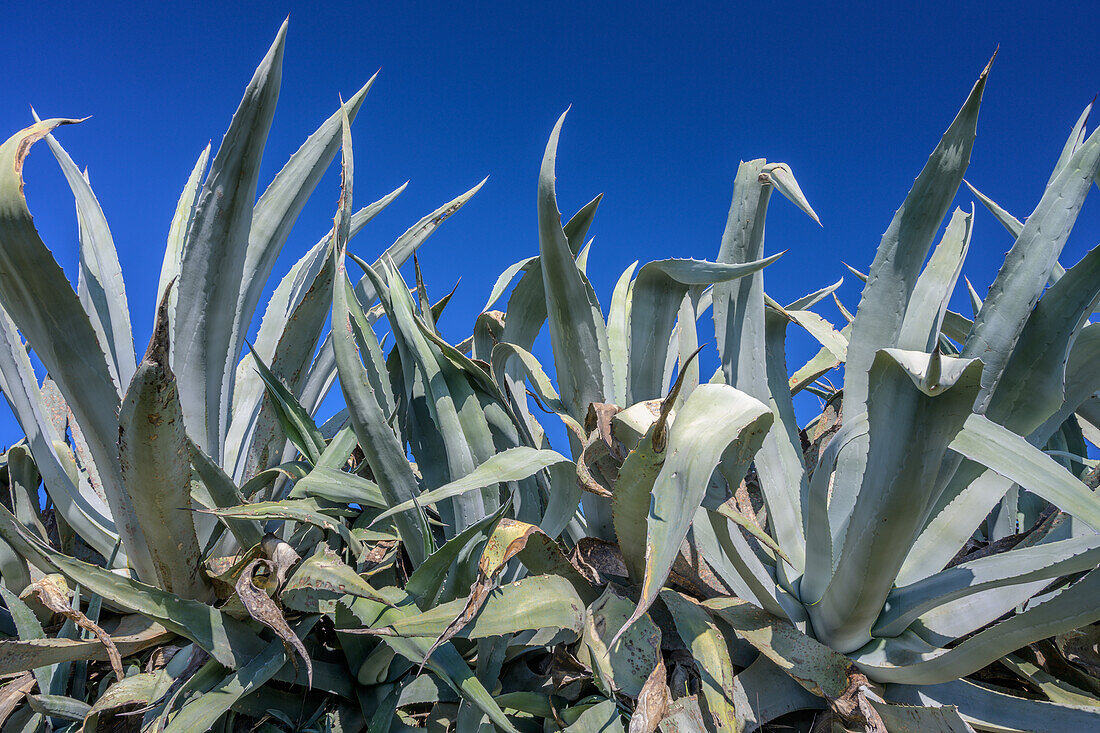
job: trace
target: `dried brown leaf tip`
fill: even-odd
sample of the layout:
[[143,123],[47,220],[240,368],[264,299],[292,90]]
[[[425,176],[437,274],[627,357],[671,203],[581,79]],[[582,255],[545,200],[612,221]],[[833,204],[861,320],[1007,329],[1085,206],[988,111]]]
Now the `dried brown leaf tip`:
[[294,652],[301,656],[306,665],[308,686],[312,688],[312,662],[304,645],[288,624],[276,603],[262,590],[255,585],[253,578],[256,568],[262,565],[270,572],[274,571],[274,564],[265,559],[260,558],[252,561],[246,566],[236,584],[237,594],[251,617],[270,629],[282,640],[288,656],[297,671],[298,667]]
[[49,610],[70,620],[79,627],[94,635],[104,646],[117,680],[125,679],[125,674],[120,653],[110,635],[80,611],[70,606],[68,589],[61,576],[51,575],[34,582],[23,594],[32,594]]

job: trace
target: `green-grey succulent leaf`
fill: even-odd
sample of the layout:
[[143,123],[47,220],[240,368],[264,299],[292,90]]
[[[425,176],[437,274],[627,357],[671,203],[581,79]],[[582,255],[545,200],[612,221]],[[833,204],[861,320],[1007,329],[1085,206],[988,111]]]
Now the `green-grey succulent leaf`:
[[619,710],[614,700],[605,700],[584,709],[572,724],[563,729],[569,733],[620,733],[624,730]]
[[1066,378],[1067,364],[1081,328],[1100,300],[1100,246],[1093,248],[1056,283],[1049,287],[1030,315],[1007,363],[997,388],[989,402],[986,414],[990,419],[1020,434],[1027,435],[1037,428],[1066,402]]
[[[509,372],[513,359],[518,360],[520,368],[530,382],[535,394],[542,404],[559,415],[564,423],[577,435],[583,435],[583,429],[579,421],[573,418],[537,359],[525,349],[513,343],[503,342],[494,347],[491,361],[493,373],[499,384],[506,377],[516,372]],[[523,381],[517,382],[522,387]]]
[[311,135],[289,159],[256,202],[252,212],[245,257],[240,279],[238,296],[235,309],[234,338],[230,351],[231,366],[235,367],[237,357],[243,347],[245,336],[276,261],[292,229],[309,198],[341,148],[342,132],[342,118],[346,115],[349,122],[353,121],[376,78],[377,72]]
[[212,513],[219,517],[228,518],[264,520],[287,520],[311,525],[326,531],[335,533],[342,538],[357,556],[364,552],[363,546],[352,534],[344,522],[325,513],[316,499],[289,499],[281,501],[256,502],[235,507],[213,509]]
[[124,484],[145,539],[162,589],[188,599],[209,600],[213,592],[202,571],[202,558],[191,509],[191,462],[177,382],[169,364],[170,325],[168,319],[169,304],[166,298],[159,306],[158,320],[147,351],[139,365],[123,399],[118,420],[118,460]]
[[704,496],[713,471],[725,457],[738,466],[730,474],[744,474],[772,424],[772,412],[763,403],[729,386],[708,384],[699,386],[683,405],[669,429],[665,461],[653,485],[647,528],[645,575],[642,580],[640,600],[627,625],[641,616],[653,602],[665,581]]
[[507,509],[506,505],[493,514],[472,525],[453,537],[416,567],[406,583],[405,590],[421,609],[430,609],[440,600],[441,594],[453,595],[456,588],[461,592],[465,592],[473,581],[473,572],[463,574],[464,564],[472,565],[471,557],[476,557],[475,549],[488,540],[497,522]]
[[555,192],[555,168],[558,139],[565,116],[564,112],[555,125],[547,145],[540,172],[538,193],[539,252],[555,366],[564,404],[575,419],[582,419],[590,402],[606,402],[615,392],[610,364],[606,325],[591,285],[577,267],[562,225]]
[[1008,254],[976,318],[963,350],[964,357],[979,356],[985,365],[977,408],[982,412],[989,403],[1029,317],[1049,279],[1087,193],[1091,187],[1100,167],[1100,134],[1094,132],[1075,153],[1045,192]]
[[[38,619],[30,608],[13,592],[0,584],[0,594],[10,614],[19,638],[26,641],[45,640],[46,636]],[[41,690],[49,690],[56,665],[52,664],[46,664],[44,659],[40,657],[31,660],[33,673]]]
[[1073,126],[1056,163],[1053,171],[1047,183],[1048,188],[1054,182],[1058,175],[1071,161],[1074,153],[1082,146],[1086,139],[1086,126],[1093,107],[1095,103],[1095,99],[1084,108]]
[[[968,163],[975,138],[978,113],[989,70],[988,64],[979,77],[962,108],[941,139],[885,233],[877,250],[853,325],[845,376],[845,414],[854,415],[864,412],[868,392],[869,372],[879,349],[895,346],[912,293],[936,233],[955,196]],[[845,480],[851,480],[846,469],[841,468]]]
[[[313,414],[320,401],[315,393],[335,370],[330,347],[323,346],[312,370],[310,364],[322,328],[331,308],[332,249],[335,245],[331,230],[294,265],[276,288],[268,303],[252,349],[279,375],[289,379],[288,383],[309,414]],[[226,443],[226,463],[236,465],[235,476],[240,480],[252,470],[268,465],[275,450],[286,442],[278,427],[278,422],[270,406],[262,406],[263,382],[252,365],[253,357],[249,352],[237,366],[234,389],[234,410]],[[352,215],[348,238],[353,237],[404,190],[404,185]]]
[[[93,637],[89,639],[67,639],[47,637],[36,637],[20,632],[20,638],[0,641],[0,674],[6,674],[32,669],[38,666],[49,666],[80,660],[108,661],[108,654],[102,643]],[[123,658],[170,640],[172,635],[158,624],[137,614],[122,616],[117,626],[109,627],[112,640]]]
[[[844,654],[864,645],[896,575],[935,500],[936,477],[949,445],[967,419],[980,385],[981,361],[895,349],[882,349],[871,366],[867,417],[868,437],[866,450],[839,453],[835,486],[859,489],[846,494],[847,501],[832,500],[828,508],[829,517],[843,520],[833,534],[838,547],[833,556],[836,569],[823,594],[802,595],[808,605],[816,635]],[[846,483],[845,467],[858,465],[846,457],[851,454],[864,460],[859,483]]]
[[407,511],[417,506],[429,505],[476,490],[502,483],[524,479],[545,468],[557,463],[570,462],[567,458],[552,450],[539,450],[523,446],[518,446],[504,451],[489,458],[464,476],[436,489],[426,492],[407,502],[391,507],[377,516],[375,522],[403,511]]
[[900,704],[927,706],[955,706],[965,721],[980,729],[1003,731],[1007,733],[1041,730],[1057,733],[1074,733],[1096,727],[1100,722],[1100,710],[1053,703],[1039,700],[1027,699],[962,679],[935,685],[917,685],[891,684],[886,687],[886,699]]
[[[188,439],[191,464],[197,474],[198,479],[202,482],[211,501],[210,509],[234,507],[245,503],[245,498],[229,476],[200,448]],[[243,550],[258,545],[264,535],[257,521],[224,518],[226,526],[236,538]]]
[[1047,672],[1038,666],[1015,655],[1008,655],[1001,659],[1000,663],[1007,667],[1020,677],[1040,689],[1047,698],[1054,703],[1084,707],[1100,707],[1100,698],[1060,679],[1054,675]]
[[646,613],[632,613],[634,604],[610,583],[602,595],[589,607],[585,624],[584,641],[592,657],[593,667],[598,683],[606,694],[620,693],[633,698],[637,697],[651,670],[656,666],[660,652],[661,631]]
[[[554,643],[570,643],[580,637],[584,624],[584,605],[568,580],[557,575],[537,575],[493,589],[486,598],[484,604],[470,623],[454,636],[461,638],[477,639],[514,634],[525,631],[539,632],[524,643],[532,646],[543,646]],[[431,608],[419,614],[398,619],[378,632],[384,635],[390,633],[403,637],[438,638],[463,610],[466,604],[465,597]]]
[[768,183],[821,226],[820,219],[807,200],[788,165],[784,163],[770,163],[765,165],[761,173],[760,183]]
[[[452,644],[448,642],[436,649],[430,658],[425,661],[425,667],[441,677],[449,686],[484,712],[497,727],[509,733],[519,733]],[[401,618],[418,614],[419,610],[407,594],[396,588],[380,589],[392,605],[388,606],[368,599],[358,598],[347,606],[359,621],[370,628],[382,628]],[[421,662],[432,643],[430,639],[417,637],[407,638],[392,636],[381,636],[382,640],[396,652],[415,664]]]
[[830,285],[808,294],[796,300],[784,307],[785,310],[808,310],[825,298],[833,294],[844,282],[843,277],[836,282]]
[[817,710],[825,707],[825,701],[804,688],[765,655],[759,655],[747,668],[738,673],[735,679],[735,704],[743,730],[754,730],[779,717],[798,710]]
[[[346,273],[344,260],[350,227],[352,171],[350,132],[345,125],[344,140],[344,183],[335,231],[334,266],[332,343],[348,413],[366,460],[389,505],[396,505],[412,498],[421,492],[402,445],[388,423],[388,414],[384,413],[373,384],[364,365],[350,315],[349,299],[354,300]],[[394,518],[404,545],[415,565],[423,560],[425,545],[421,527],[413,513],[406,512]],[[371,330],[368,338],[375,338]]]
[[615,391],[615,404],[622,405],[627,404],[627,384],[630,347],[630,317],[632,301],[633,274],[639,263],[635,260],[621,275],[614,288],[608,314],[607,327],[609,351],[613,372]]
[[951,449],[972,460],[993,470],[1087,524],[1095,530],[1100,531],[1100,504],[1096,501],[1095,492],[1074,476],[1055,460],[1018,435],[980,415],[975,414],[969,417],[950,445]]
[[[25,437],[29,449],[56,511],[95,550],[107,558],[119,540],[109,509],[87,483],[87,479],[81,475],[70,450],[61,440],[62,435],[48,417],[43,392],[39,390],[29,357],[8,314],[0,306],[0,387]],[[4,573],[4,579],[14,581],[16,576]]]
[[733,596],[746,599],[780,619],[787,619],[804,626],[807,616],[797,599],[776,584],[774,572],[767,567],[737,528],[731,525],[727,518],[701,506],[697,511],[692,527],[692,540],[707,564],[733,592]]
[[[402,234],[371,266],[377,272],[386,261],[392,262],[395,267],[399,267],[438,229],[441,224],[470,200],[486,182],[487,177],[469,190],[438,208],[424,217]],[[363,276],[355,286],[356,296],[366,307],[375,302],[379,297],[370,278]]]
[[898,348],[930,352],[937,345],[945,312],[961,271],[968,250],[972,229],[973,209],[968,213],[956,208],[939,244],[935,248],[926,266],[917,279],[908,303],[897,338]]
[[735,680],[733,666],[725,638],[709,613],[687,597],[670,589],[665,589],[660,592],[660,597],[670,612],[678,633],[690,651],[700,677],[700,683],[708,711],[712,717],[715,729],[735,731],[740,729],[735,702]]
[[[261,652],[242,666],[226,675],[213,686],[192,698],[171,716],[170,722],[163,729],[163,733],[186,733],[190,731],[209,730],[240,699],[255,691],[273,677],[288,662],[289,654],[282,641],[276,640],[267,644]],[[311,616],[298,623],[294,633],[304,636],[317,621],[318,616]]]
[[1092,535],[1020,548],[959,564],[923,579],[894,589],[890,594],[873,632],[876,637],[898,636],[917,618],[937,607],[994,588],[1010,585],[1020,585],[1037,580],[1049,580],[1094,569],[1100,561],[1100,535]]
[[44,572],[59,572],[88,591],[106,599],[114,606],[152,619],[169,631],[192,640],[223,665],[233,668],[241,666],[261,651],[266,645],[247,625],[204,603],[183,598],[158,588],[122,576],[105,569],[71,558],[35,540],[19,527],[10,513],[0,506],[0,536]]
[[1036,445],[1044,444],[1072,414],[1078,411],[1100,388],[1100,375],[1093,367],[1100,355],[1100,324],[1089,324],[1080,330],[1070,349],[1065,367],[1064,398],[1058,410],[1029,436],[1029,441]]
[[673,330],[681,302],[691,286],[727,283],[756,273],[779,258],[781,253],[767,258],[741,263],[718,263],[705,261],[676,259],[651,262],[642,266],[631,287],[631,303],[629,315],[628,376],[627,404],[663,397],[664,387],[662,369],[668,349],[668,336]]
[[114,242],[105,217],[87,179],[53,135],[47,135],[46,140],[63,173],[75,198],[80,240],[80,251],[78,295],[108,356],[108,366],[121,390],[129,383],[136,368],[134,345],[124,282]]
[[519,272],[529,267],[534,262],[538,260],[537,256],[533,256],[519,261],[510,266],[503,271],[494,284],[486,303],[482,308],[483,312],[489,310],[497,301],[502,296],[504,291]]
[[[168,289],[168,285],[178,279],[183,247],[194,213],[194,204],[202,184],[209,160],[211,146],[209,142],[200,154],[180,195],[170,226],[159,278],[156,303],[160,303]],[[172,290],[168,300],[174,309],[176,291]]]
[[387,605],[388,600],[339,558],[337,554],[321,545],[315,553],[301,562],[288,579],[279,596],[285,606],[302,612],[331,614],[335,612],[335,602],[346,595],[371,599]]
[[809,692],[830,699],[839,699],[848,688],[851,660],[829,647],[797,630],[790,622],[778,619],[750,603],[736,598],[720,597],[704,601],[702,605],[731,626],[739,637],[749,642],[763,655],[793,678]]
[[[731,283],[718,283],[713,288],[713,319],[725,383],[771,406],[779,428],[765,437],[756,465],[771,520],[773,534],[794,561],[796,570],[803,566],[804,531],[802,518],[806,480],[789,393],[784,351],[786,319],[766,314],[762,271]],[[765,217],[773,186],[765,173],[766,161],[758,159],[740,164],[717,261],[725,263],[747,263],[763,258]]]
[[232,348],[237,341],[236,310],[246,260],[261,160],[279,92],[286,22],[258,67],[231,122],[196,201],[194,215],[182,250],[176,301],[173,315],[172,366],[180,386],[181,401],[190,437],[221,466],[231,401],[232,375],[240,353]]
[[157,576],[117,465],[117,418],[119,394],[94,328],[63,272],[38,235],[23,194],[22,167],[32,145],[60,125],[75,121],[53,119],[40,122],[15,134],[0,147],[0,233],[4,246],[0,248],[0,302],[47,369],[87,438],[90,452],[99,472],[116,531],[122,536],[127,558],[140,577],[152,580]]
[[1100,571],[1093,570],[1051,598],[967,638],[949,649],[943,649],[928,643],[912,632],[888,639],[876,639],[850,656],[868,676],[879,682],[910,684],[938,684],[962,678],[1013,651],[1035,641],[1095,622],[1100,616],[1094,600],[1100,586]]
[[1012,235],[1014,239],[1018,237],[1023,230],[1024,224],[997,204],[967,181],[964,181],[970,190],[975,196],[993,215],[1002,226]]
[[354,474],[332,468],[316,466],[307,475],[297,481],[288,498],[314,497],[341,504],[355,504],[365,507],[387,508],[386,499],[377,483]]
[[264,382],[268,398],[288,438],[310,463],[315,465],[324,451],[326,444],[324,439],[312,418],[298,402],[291,391],[263,362],[256,353],[252,351],[252,364]]

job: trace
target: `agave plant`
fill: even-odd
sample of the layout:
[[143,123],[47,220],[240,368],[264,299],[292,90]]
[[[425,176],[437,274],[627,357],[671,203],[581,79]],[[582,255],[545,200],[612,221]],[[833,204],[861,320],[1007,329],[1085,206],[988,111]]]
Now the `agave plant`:
[[[400,191],[355,212],[351,123],[367,86],[322,125],[257,201],[255,171],[278,85],[284,28],[258,71],[204,182],[205,152],[189,181],[172,226],[153,338],[140,363],[134,356],[114,251],[87,182],[49,134],[62,120],[40,121],[1,146],[0,302],[9,314],[0,378],[28,439],[6,453],[10,508],[0,510],[0,591],[18,637],[0,640],[0,718],[15,730],[354,730],[754,730],[776,719],[810,728],[886,730],[1086,730],[1100,718],[1094,632],[1100,505],[1088,483],[1083,430],[1094,431],[1091,313],[1100,295],[1096,250],[1066,271],[1056,261],[1100,161],[1100,139],[1078,122],[1038,207],[1023,225],[975,191],[1017,240],[983,303],[973,294],[974,319],[947,310],[970,239],[973,214],[957,211],[932,249],[969,160],[985,71],[879,245],[857,314],[839,331],[810,309],[838,288],[834,284],[783,307],[764,294],[764,217],[774,189],[817,219],[787,165],[757,160],[740,165],[723,242],[715,262],[673,259],[630,266],[616,284],[606,317],[586,276],[587,237],[599,196],[562,225],[553,171],[564,114],[552,132],[538,180],[538,254],[504,271],[466,341],[452,346],[436,326],[451,296],[432,302],[417,266],[410,286],[399,266],[473,190],[421,220],[372,265],[348,251],[350,237]],[[18,170],[32,143],[46,136],[78,197],[82,276],[74,293],[31,225]],[[332,230],[293,267],[276,289],[248,355],[240,357],[259,294],[302,204],[339,148],[343,182]],[[793,321],[821,341],[822,351],[791,376],[785,362],[786,327]],[[721,365],[706,384],[699,374],[697,320],[712,307]],[[827,398],[821,416],[798,426],[791,395],[803,389]],[[337,373],[346,408],[320,426],[313,416]],[[557,386],[530,351],[548,324]],[[566,424],[569,448],[553,451],[540,411]],[[39,387],[19,332],[50,374]],[[834,392],[821,377],[844,364],[844,390]],[[36,495],[40,478],[51,503],[44,513]],[[511,286],[506,312],[489,310]]]

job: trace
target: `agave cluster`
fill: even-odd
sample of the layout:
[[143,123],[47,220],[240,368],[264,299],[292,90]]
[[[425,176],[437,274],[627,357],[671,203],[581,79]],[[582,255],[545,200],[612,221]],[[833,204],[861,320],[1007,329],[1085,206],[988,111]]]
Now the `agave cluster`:
[[[351,238],[401,191],[355,211],[351,124],[370,82],[320,126],[257,200],[258,165],[278,93],[285,25],[252,80],[212,163],[200,156],[172,221],[152,342],[137,361],[117,255],[88,182],[50,133],[68,120],[40,120],[0,147],[0,385],[27,438],[6,452],[7,495],[0,510],[0,593],[7,611],[0,648],[0,722],[9,730],[520,731],[753,731],[774,721],[819,730],[1088,730],[1100,724],[1100,587],[1100,508],[1085,436],[1099,433],[1100,331],[1088,321],[1100,297],[1100,248],[1065,271],[1056,261],[1100,165],[1100,137],[1078,121],[1037,208],[1023,224],[974,190],[1016,240],[984,302],[971,290],[973,319],[949,310],[970,240],[973,212],[955,211],[935,244],[969,161],[986,71],[930,158],[880,244],[855,315],[840,330],[812,310],[836,285],[782,307],[764,293],[764,217],[774,190],[817,219],[788,166],[759,160],[742,163],[716,261],[672,259],[631,266],[616,283],[606,316],[586,275],[586,240],[600,197],[562,224],[553,171],[562,118],[552,132],[538,181],[538,254],[504,271],[466,341],[452,346],[435,326],[450,296],[433,303],[420,276],[406,284],[398,268],[476,188],[423,218],[371,265],[348,249]],[[22,191],[22,160],[45,137],[76,196],[82,257],[75,291],[35,231]],[[253,345],[244,340],[276,258],[320,177],[339,152],[344,175],[334,225],[275,288]],[[792,374],[785,360],[786,329],[794,322],[822,344],[821,352]],[[720,366],[705,383],[699,371],[697,321],[712,309]],[[791,396],[803,389],[826,398],[821,416],[799,427]],[[313,416],[338,375],[346,408],[320,426]],[[545,325],[553,350],[553,380],[530,351]],[[542,419],[565,423],[569,445],[552,450]],[[39,357],[49,376],[38,383],[27,350]],[[820,379],[843,365],[843,390]],[[505,312],[489,310],[509,291]]]

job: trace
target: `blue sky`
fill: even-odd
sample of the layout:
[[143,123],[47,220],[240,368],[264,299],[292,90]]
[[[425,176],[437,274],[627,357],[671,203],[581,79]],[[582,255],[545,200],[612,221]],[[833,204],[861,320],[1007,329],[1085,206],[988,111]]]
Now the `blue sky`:
[[[30,123],[31,104],[44,116],[93,116],[61,132],[61,141],[90,177],[113,231],[126,279],[140,353],[148,337],[164,240],[176,199],[197,154],[211,138],[216,146],[245,85],[284,17],[290,15],[282,93],[264,163],[268,181],[310,132],[380,67],[382,71],[355,124],[357,204],[362,205],[410,179],[403,196],[357,238],[353,249],[372,257],[419,217],[489,175],[487,186],[425,245],[421,257],[430,290],[438,296],[463,279],[441,328],[453,341],[465,337],[498,272],[537,251],[534,203],[536,177],[545,140],[558,114],[572,104],[559,151],[558,191],[566,217],[600,191],[606,194],[595,224],[589,272],[605,304],[617,275],[632,261],[673,257],[715,257],[739,160],[760,157],[789,163],[824,224],[821,228],[777,196],[768,221],[767,251],[790,250],[766,275],[767,291],[783,303],[845,275],[841,260],[865,269],[896,208],[996,46],[1001,46],[987,90],[968,179],[1022,219],[1035,205],[1071,124],[1100,87],[1094,28],[1100,27],[1100,5],[1067,3],[1038,10],[1024,3],[881,3],[838,10],[807,4],[483,3],[224,3],[132,4],[39,2],[4,9],[5,40],[0,46],[0,129],[5,137]],[[75,280],[76,226],[70,193],[44,145],[26,166],[27,194],[43,238]],[[966,273],[983,295],[1011,241],[994,219],[979,209]],[[323,182],[288,243],[278,275],[329,227],[340,183],[334,173]],[[1061,261],[1069,265],[1094,243],[1100,215],[1094,190]],[[0,445],[21,437],[6,407],[0,417]],[[793,339],[791,368],[810,355],[808,339]],[[839,295],[854,310],[860,292],[850,276]]]

